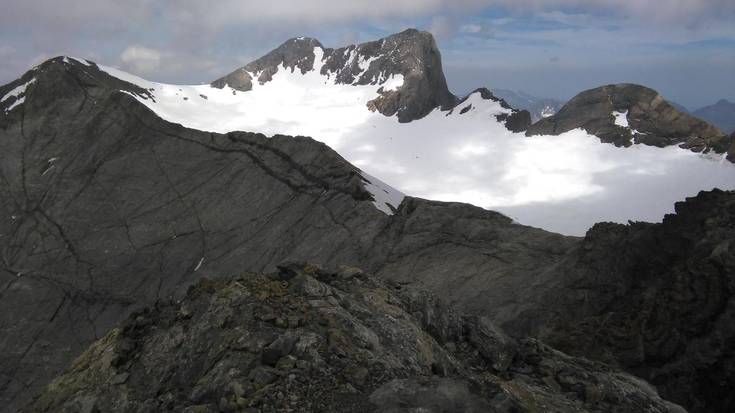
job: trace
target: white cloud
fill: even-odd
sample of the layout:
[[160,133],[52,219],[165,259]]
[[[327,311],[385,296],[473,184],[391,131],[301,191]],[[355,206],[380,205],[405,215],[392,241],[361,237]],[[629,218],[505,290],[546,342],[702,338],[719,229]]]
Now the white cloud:
[[176,2],[181,7],[173,12],[174,18],[209,25],[256,23],[272,20],[277,21],[344,22],[357,20],[387,18],[406,18],[470,12],[486,8],[501,8],[524,14],[530,12],[572,9],[584,12],[616,14],[651,22],[695,25],[702,21],[727,19],[735,16],[735,3],[731,0],[662,0],[654,2],[646,0],[602,0],[591,2],[587,0],[364,0],[314,0],[307,2],[296,0],[284,0],[267,2],[257,1],[225,0],[213,4],[192,0]]
[[463,25],[459,30],[463,33],[478,33],[482,31],[482,26],[481,26],[477,24],[466,24],[468,25]]
[[149,73],[159,68],[162,57],[162,53],[154,49],[137,45],[127,47],[121,54],[120,58],[126,68],[138,73]]

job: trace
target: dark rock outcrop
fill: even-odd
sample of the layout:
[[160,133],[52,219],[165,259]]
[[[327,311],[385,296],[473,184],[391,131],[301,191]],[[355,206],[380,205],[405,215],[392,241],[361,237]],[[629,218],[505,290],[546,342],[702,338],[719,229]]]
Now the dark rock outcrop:
[[732,390],[735,386],[735,220],[735,193],[714,190],[676,204],[676,213],[666,216],[661,224],[637,223],[626,225],[607,223],[596,224],[587,234],[581,245],[523,295],[528,301],[528,314],[502,325],[509,331],[514,329],[518,334],[535,336],[564,351],[623,367],[656,385],[663,396],[696,412],[728,412],[735,406]]
[[[315,68],[314,47],[323,49],[320,73],[334,79],[336,84],[381,85],[393,75],[402,75],[405,83],[396,90],[380,90],[380,96],[369,103],[369,107],[387,116],[397,115],[400,122],[408,122],[423,117],[435,108],[449,109],[455,105],[456,98],[448,89],[442,67],[441,57],[434,38],[430,33],[409,29],[379,40],[333,49],[323,47],[317,40],[309,38],[296,38],[289,40],[263,57],[213,82],[212,86],[221,88],[227,86],[246,92],[252,88],[252,75],[257,74],[259,83],[268,82],[281,66],[304,73]],[[360,66],[369,62],[366,68]]]
[[[602,142],[615,144],[617,146],[629,146],[634,143],[639,143],[661,147],[672,145],[678,145],[698,152],[711,150],[717,153],[726,153],[732,143],[730,138],[715,127],[690,115],[677,110],[655,91],[640,85],[628,84],[615,84],[584,91],[573,98],[557,113],[534,124],[527,130],[526,135],[557,135],[578,128],[584,128],[588,133],[598,136]],[[626,113],[628,127],[617,125],[613,112]]]
[[329,272],[312,265],[290,264],[279,273],[267,275],[247,274],[233,279],[203,280],[192,287],[181,302],[163,302],[135,314],[92,345],[24,411],[31,412],[98,411],[110,412],[137,411],[228,412],[232,411],[373,412],[433,411],[440,412],[534,412],[542,405],[544,411],[675,412],[680,408],[659,398],[655,391],[641,380],[598,363],[566,356],[534,340],[515,341],[507,337],[486,320],[468,317],[442,304],[435,296],[398,285],[390,286],[352,267]]

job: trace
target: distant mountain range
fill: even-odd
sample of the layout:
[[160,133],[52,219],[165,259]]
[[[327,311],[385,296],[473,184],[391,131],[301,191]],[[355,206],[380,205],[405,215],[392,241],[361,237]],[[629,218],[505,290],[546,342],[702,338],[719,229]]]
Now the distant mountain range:
[[729,134],[735,132],[735,103],[729,101],[725,99],[721,99],[717,103],[698,109],[693,112],[694,115],[716,126],[724,132]]
[[531,95],[522,91],[516,91],[505,89],[491,89],[494,95],[503,99],[514,108],[526,110],[530,112],[532,121],[535,122],[543,118],[551,116],[560,110],[565,102],[561,100],[550,98],[543,98]]

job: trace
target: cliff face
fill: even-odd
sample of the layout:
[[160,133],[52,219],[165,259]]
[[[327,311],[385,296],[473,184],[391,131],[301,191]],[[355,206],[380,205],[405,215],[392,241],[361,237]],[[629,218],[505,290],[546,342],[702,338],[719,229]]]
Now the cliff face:
[[[735,193],[714,190],[676,204],[676,213],[667,216],[660,224],[634,223],[627,225],[600,223],[591,229],[580,246],[539,282],[546,286],[541,294],[529,290],[526,296],[536,310],[524,315],[527,329],[519,333],[533,335],[564,351],[592,358],[625,368],[656,385],[664,397],[685,406],[692,411],[730,411],[735,403],[731,391],[735,381],[735,366],[732,361],[735,355],[735,242]],[[519,326],[512,321],[505,325],[508,330]]]
[[503,334],[485,318],[462,314],[429,294],[395,284],[386,284],[352,267],[329,272],[312,265],[289,264],[268,275],[246,274],[233,279],[203,280],[191,287],[182,301],[163,303],[137,313],[95,343],[77,359],[66,373],[54,381],[26,410],[35,412],[86,411],[179,411],[190,412],[269,411],[340,412],[406,411],[533,412],[543,405],[544,411],[628,411],[675,412],[681,409],[660,399],[646,383],[600,364],[570,357],[534,340],[516,341]]
[[584,128],[588,133],[598,136],[604,143],[612,143],[618,146],[629,146],[634,143],[639,143],[661,147],[672,145],[679,145],[697,152],[712,151],[719,153],[727,152],[732,144],[731,139],[715,127],[697,118],[679,111],[654,90],[639,85],[629,84],[615,84],[584,91],[573,98],[555,115],[540,120],[528,129],[526,135],[556,135],[577,128]]

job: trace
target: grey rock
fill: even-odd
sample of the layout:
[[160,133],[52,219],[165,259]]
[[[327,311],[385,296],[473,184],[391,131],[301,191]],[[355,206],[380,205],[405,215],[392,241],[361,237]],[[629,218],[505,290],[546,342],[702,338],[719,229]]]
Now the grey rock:
[[[543,405],[545,411],[565,412],[630,411],[669,412],[670,406],[647,383],[609,367],[562,354],[536,341],[497,340],[499,335],[485,319],[465,326],[468,335],[457,338],[461,347],[451,354],[407,312],[425,298],[440,310],[457,312],[429,293],[408,288],[397,290],[371,275],[363,274],[364,284],[338,283],[343,302],[331,304],[308,317],[310,321],[293,333],[301,341],[329,343],[315,346],[320,359],[329,361],[317,367],[286,374],[296,360],[286,355],[279,362],[280,370],[261,364],[255,352],[242,352],[231,345],[244,335],[262,343],[281,330],[253,317],[254,308],[267,302],[280,312],[311,311],[299,305],[310,298],[298,291],[265,297],[257,295],[260,291],[280,288],[280,282],[259,274],[246,274],[232,279],[203,280],[191,288],[183,300],[196,309],[189,320],[178,319],[176,311],[180,304],[159,302],[155,308],[135,314],[94,344],[62,375],[55,380],[23,411],[58,411],[93,399],[101,411],[205,411],[215,404],[222,411],[241,411],[247,407],[266,412],[294,409],[305,412],[417,412],[533,412]],[[477,356],[495,346],[512,347],[515,356],[500,376]],[[239,316],[223,329],[213,329],[210,322],[219,312],[237,312]],[[367,348],[361,345],[362,328],[383,339],[381,345]],[[130,380],[117,386],[109,383],[121,370],[130,374]],[[436,376],[436,364],[443,362],[448,366],[445,377]],[[174,331],[183,331],[185,340],[173,344]],[[199,388],[197,400],[188,397],[195,385]],[[135,352],[131,354],[126,343],[134,342]],[[109,362],[124,357],[124,364]],[[326,327],[318,320],[328,319]]]
[[480,413],[493,411],[490,403],[469,390],[469,383],[455,379],[439,379],[420,381],[413,379],[395,379],[381,386],[370,395],[370,401],[376,405],[376,412],[396,413],[405,412],[453,412]]
[[484,317],[476,317],[471,322],[469,340],[478,350],[481,355],[491,366],[494,371],[501,372],[505,371],[512,364],[515,353],[516,346],[512,339],[507,336],[496,327],[491,321]]
[[521,295],[529,302],[525,313],[520,319],[515,317],[494,321],[516,336],[532,335],[561,350],[622,367],[655,385],[665,398],[696,412],[725,412],[731,410],[735,402],[730,390],[735,382],[733,359],[735,348],[726,344],[735,340],[735,308],[732,290],[735,273],[735,195],[714,189],[675,205],[675,214],[667,215],[661,224],[633,223],[627,225],[600,223],[590,229],[576,251]]

